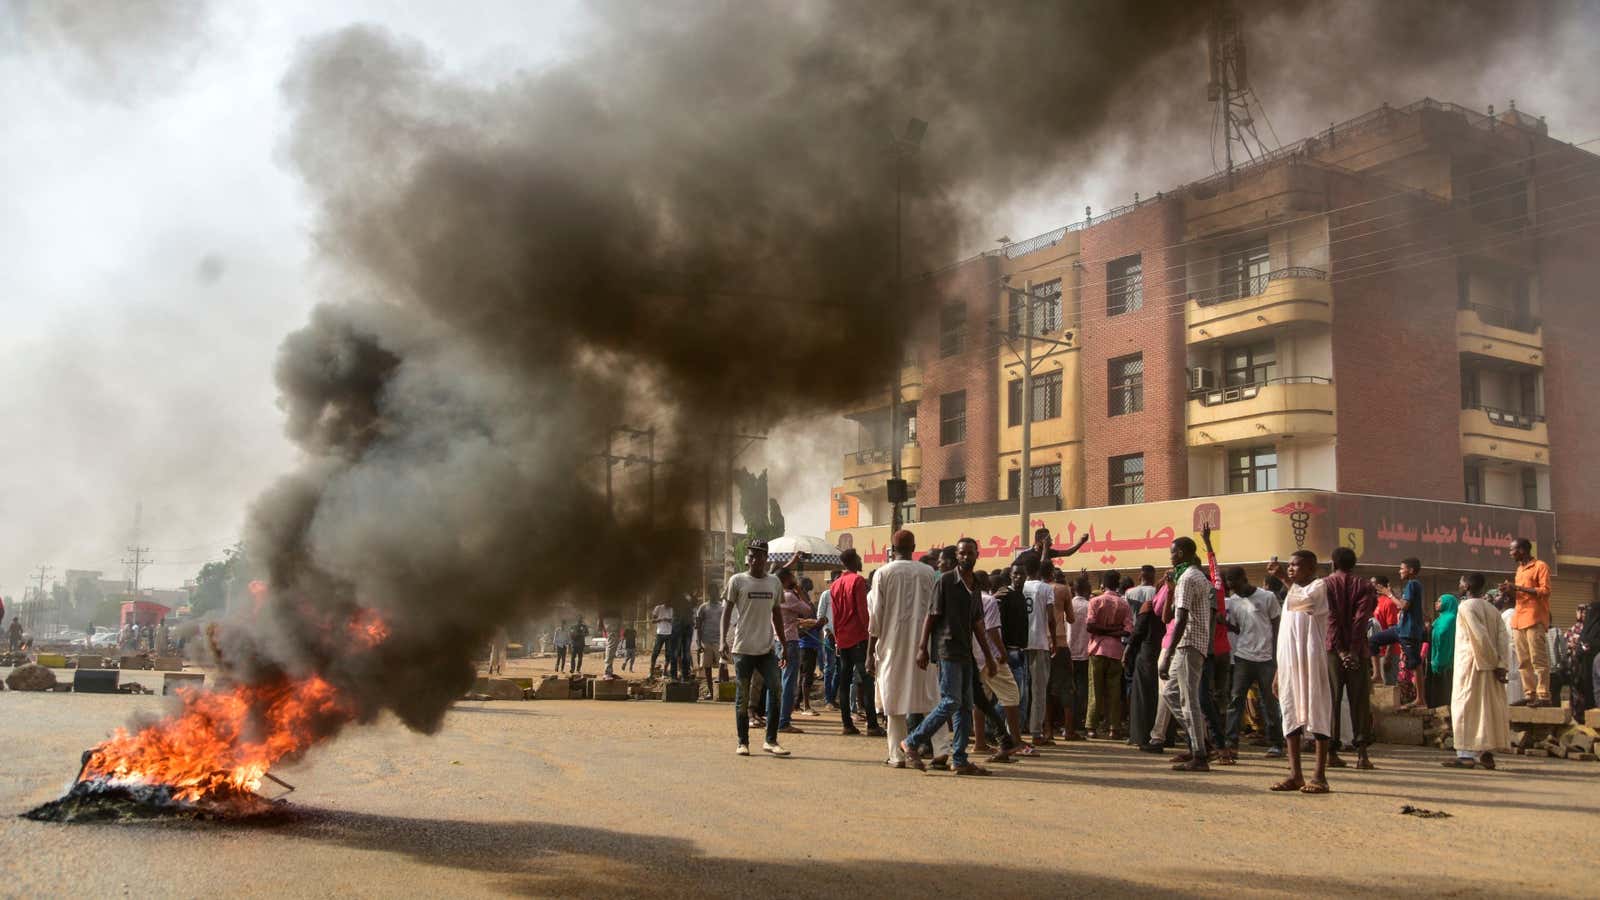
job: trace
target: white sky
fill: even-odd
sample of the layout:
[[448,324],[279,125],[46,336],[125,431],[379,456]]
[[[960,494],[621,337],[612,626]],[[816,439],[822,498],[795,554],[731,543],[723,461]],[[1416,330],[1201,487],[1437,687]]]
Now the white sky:
[[[371,21],[422,39],[450,69],[487,78],[559,59],[586,24],[580,4],[568,0],[443,2],[274,0],[215,3],[202,29],[178,27],[137,35],[137,1],[56,0],[49,8],[85,7],[114,20],[99,32],[64,40],[37,26],[48,0],[0,0],[0,278],[0,596],[19,597],[36,566],[97,569],[121,578],[137,502],[143,501],[142,544],[153,549],[145,585],[174,587],[235,541],[249,500],[295,461],[283,433],[270,371],[280,339],[302,324],[318,293],[309,240],[310,201],[278,153],[288,122],[278,84],[301,40],[347,24]],[[1593,34],[1504,61],[1470,61],[1471,76],[1381,85],[1390,94],[1348,96],[1342,109],[1305,109],[1291,87],[1275,94],[1257,83],[1285,141],[1388,100],[1400,104],[1427,94],[1481,108],[1520,84],[1524,110],[1549,114],[1558,136],[1577,141],[1600,135],[1600,113],[1587,78]],[[1001,209],[975,229],[1020,239],[1079,218],[1086,202],[1101,210],[1209,172],[1206,158],[1156,159],[1152,148],[1110,146],[1102,157],[1067,173],[1041,173],[1055,188]],[[820,534],[826,527],[827,490],[837,477],[839,454],[855,435],[834,420],[808,429],[804,441],[769,442],[775,489],[794,532]],[[1200,100],[1190,134],[1173,144],[1203,147],[1210,116]],[[205,11],[206,0],[170,0]],[[759,448],[744,463],[760,468]]]

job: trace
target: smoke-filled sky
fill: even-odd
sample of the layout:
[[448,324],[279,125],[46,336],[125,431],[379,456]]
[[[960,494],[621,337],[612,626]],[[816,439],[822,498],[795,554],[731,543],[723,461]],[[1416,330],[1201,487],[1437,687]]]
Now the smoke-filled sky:
[[[489,3],[0,0],[0,242],[0,595],[19,596],[34,566],[99,569],[119,578],[137,502],[143,501],[142,543],[154,552],[144,583],[173,587],[239,537],[250,502],[302,459],[286,432],[274,370],[284,336],[305,326],[317,302],[350,300],[438,268],[392,266],[426,242],[427,234],[374,235],[363,216],[426,210],[483,186],[472,179],[494,145],[541,158],[529,177],[585,162],[628,172],[632,183],[727,203],[723,172],[759,181],[787,164],[811,187],[847,152],[862,152],[914,114],[930,120],[920,224],[937,223],[939,235],[909,235],[930,259],[978,251],[1002,233],[1018,239],[1212,171],[1203,40],[1184,4],[1065,3],[1049,14],[990,3],[780,5],[784,15],[752,15],[751,4],[683,4],[641,19],[639,4]],[[1271,16],[1246,14],[1255,90],[1284,142],[1379,105],[1428,95],[1474,107],[1508,102],[1549,119],[1553,135],[1578,142],[1600,135],[1600,103],[1590,69],[1598,22],[1593,4],[1275,4]],[[769,465],[792,532],[821,533],[840,452],[854,434],[827,416],[789,426],[806,438],[767,442],[745,465]],[[421,146],[471,164],[445,173],[445,198],[383,189]],[[675,278],[723,282],[732,272],[705,250],[746,246],[747,233],[710,239],[663,280],[661,290],[693,289]],[[882,225],[874,211],[846,201],[824,206],[830,221]],[[680,222],[700,233],[743,212],[709,207]],[[408,137],[391,148],[371,145],[373,126],[391,127],[404,118]],[[603,124],[616,146],[563,133],[566,120],[576,132]],[[657,181],[639,179],[650,148],[664,151]],[[698,70],[683,59],[702,42],[716,66]],[[617,196],[555,191],[564,200],[617,203]],[[481,343],[513,354],[527,348],[508,337]],[[369,181],[348,154],[374,154]],[[616,110],[637,110],[636,129],[617,126]],[[671,371],[686,359],[664,351],[653,361]],[[424,288],[413,305],[438,314]],[[573,98],[568,121],[550,103]],[[706,150],[726,145],[725,169]],[[832,358],[801,360],[822,373]]]

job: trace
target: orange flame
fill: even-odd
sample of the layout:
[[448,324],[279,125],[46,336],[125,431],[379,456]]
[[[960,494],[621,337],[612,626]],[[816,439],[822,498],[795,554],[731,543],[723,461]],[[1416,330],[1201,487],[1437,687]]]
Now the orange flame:
[[[114,785],[169,785],[174,799],[183,802],[214,801],[243,798],[259,790],[268,769],[283,760],[294,759],[357,715],[354,706],[320,675],[297,679],[285,677],[267,683],[238,685],[216,690],[179,690],[182,707],[176,714],[133,732],[122,729],[92,751],[80,779],[103,779]],[[375,610],[359,609],[348,622],[348,633],[355,646],[368,651],[390,636],[388,625]],[[207,632],[214,646],[216,634]]]
[[360,646],[369,649],[378,645],[390,636],[390,628],[377,613],[369,609],[360,609],[352,616],[347,629],[350,638]]
[[82,778],[103,778],[114,784],[172,786],[174,799],[190,802],[225,799],[257,791],[271,765],[304,752],[335,722],[342,723],[354,718],[354,711],[330,683],[318,676],[297,680],[284,680],[265,685],[241,685],[222,691],[180,691],[183,707],[178,714],[132,733],[122,728],[93,751]]

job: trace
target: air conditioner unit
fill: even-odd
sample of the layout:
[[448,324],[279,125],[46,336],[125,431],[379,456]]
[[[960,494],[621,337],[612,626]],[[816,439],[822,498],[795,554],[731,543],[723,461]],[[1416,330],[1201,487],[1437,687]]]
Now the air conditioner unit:
[[1209,368],[1199,367],[1189,370],[1190,389],[1197,392],[1211,390],[1217,388],[1217,374]]

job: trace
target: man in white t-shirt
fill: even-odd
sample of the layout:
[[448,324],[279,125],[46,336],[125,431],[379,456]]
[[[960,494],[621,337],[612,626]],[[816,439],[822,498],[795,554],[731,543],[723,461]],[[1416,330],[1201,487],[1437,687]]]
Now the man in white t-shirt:
[[667,653],[669,666],[672,661],[671,637],[673,629],[674,613],[672,607],[665,603],[661,603],[652,608],[651,615],[655,634],[651,658],[650,671],[652,676],[657,675],[657,659],[664,649]]
[[784,630],[780,606],[783,590],[779,579],[767,571],[768,546],[766,540],[752,539],[747,546],[747,571],[733,574],[727,585],[721,619],[722,652],[733,656],[737,683],[735,708],[738,742],[737,755],[749,756],[749,720],[747,707],[753,673],[760,671],[767,686],[766,733],[763,749],[775,756],[788,756],[790,752],[779,745],[777,736],[781,716],[780,683],[780,670],[787,665],[783,646],[774,638]]
[[1020,559],[1027,577],[1023,589],[1029,616],[1029,629],[1026,653],[1030,691],[1029,721],[1034,729],[1034,745],[1052,745],[1047,729],[1045,712],[1052,654],[1057,644],[1056,624],[1054,615],[1055,595],[1053,583],[1040,580],[1041,564],[1039,556],[1024,554]]
[[1251,686],[1257,689],[1270,747],[1265,755],[1276,758],[1284,755],[1281,714],[1273,686],[1276,674],[1274,655],[1282,609],[1280,600],[1274,592],[1250,585],[1243,567],[1233,566],[1225,570],[1224,576],[1229,592],[1226,598],[1227,617],[1226,626],[1232,634],[1233,669],[1231,674],[1230,701],[1226,718],[1224,752],[1237,755],[1241,722]]

